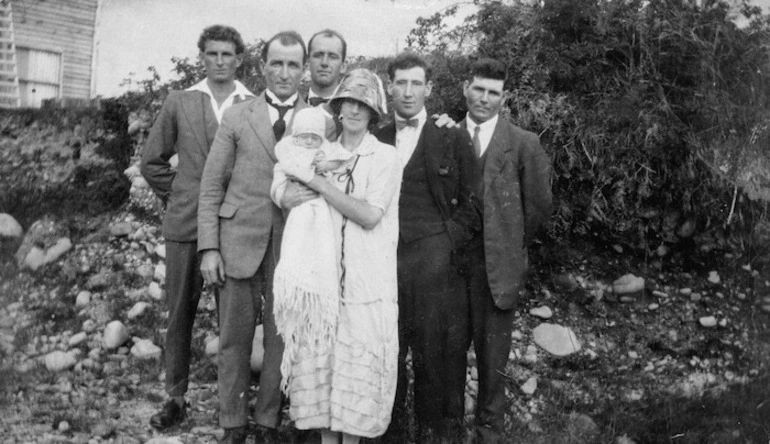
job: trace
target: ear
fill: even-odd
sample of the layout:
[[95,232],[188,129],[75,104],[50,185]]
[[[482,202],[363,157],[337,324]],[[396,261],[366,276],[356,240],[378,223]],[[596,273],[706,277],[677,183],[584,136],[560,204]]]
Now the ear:
[[346,61],[345,61],[341,64],[340,71],[340,78],[341,78],[347,73],[348,65]]
[[431,93],[433,84],[432,81],[428,81],[426,85],[425,94],[426,97],[429,97]]
[[394,85],[392,81],[392,80],[389,79],[387,82],[386,89],[387,93],[392,97],[394,97],[393,89]]
[[242,65],[244,58],[244,54],[242,53],[236,55],[236,66],[239,67]]
[[205,65],[205,53],[201,51],[198,55],[198,60],[200,63]]
[[463,81],[463,95],[467,100],[468,96],[468,89],[470,85],[470,83],[468,80],[464,80],[466,81]]

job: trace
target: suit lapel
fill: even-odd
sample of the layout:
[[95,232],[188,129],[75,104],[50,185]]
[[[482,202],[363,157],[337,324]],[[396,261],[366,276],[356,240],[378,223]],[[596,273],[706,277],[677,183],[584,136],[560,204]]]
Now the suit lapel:
[[247,114],[247,120],[257,136],[269,156],[273,161],[278,162],[275,156],[274,147],[276,142],[268,110],[268,105],[265,99],[265,94],[264,92],[252,101]]
[[[194,135],[201,148],[207,153],[213,141],[213,135],[216,131],[217,127],[217,122],[207,96],[203,93],[199,92],[188,92],[182,95],[182,106],[188,126]],[[214,127],[212,134],[211,139],[207,138],[207,133],[212,123],[212,119]],[[200,125],[203,120],[206,125]]]

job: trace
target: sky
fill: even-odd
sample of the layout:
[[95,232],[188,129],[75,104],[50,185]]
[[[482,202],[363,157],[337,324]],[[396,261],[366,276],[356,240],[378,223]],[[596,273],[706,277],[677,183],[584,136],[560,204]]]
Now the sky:
[[405,39],[418,17],[430,15],[452,4],[458,0],[161,0],[101,0],[101,9],[97,18],[96,39],[97,43],[95,93],[107,97],[120,95],[127,89],[118,85],[133,72],[135,81],[148,78],[147,67],[156,66],[162,82],[173,78],[171,56],[196,58],[198,51],[196,45],[200,33],[206,26],[218,23],[235,27],[247,43],[268,38],[277,32],[290,29],[298,31],[306,40],[317,31],[326,28],[335,29],[347,39],[349,55],[377,56],[394,54],[405,47]]

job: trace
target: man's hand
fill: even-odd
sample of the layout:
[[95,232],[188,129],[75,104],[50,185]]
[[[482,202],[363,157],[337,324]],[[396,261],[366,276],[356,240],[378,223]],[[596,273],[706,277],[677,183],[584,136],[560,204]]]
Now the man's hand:
[[305,185],[292,180],[286,184],[284,193],[281,199],[281,207],[285,209],[291,209],[303,203],[318,197],[318,193],[312,190]]
[[217,250],[204,250],[201,260],[200,269],[205,284],[217,286],[222,286],[225,281],[225,273],[224,264],[220,252]]
[[440,128],[443,127],[451,128],[459,126],[457,122],[456,122],[450,117],[445,113],[440,115],[436,114],[431,116],[435,121],[435,125]]

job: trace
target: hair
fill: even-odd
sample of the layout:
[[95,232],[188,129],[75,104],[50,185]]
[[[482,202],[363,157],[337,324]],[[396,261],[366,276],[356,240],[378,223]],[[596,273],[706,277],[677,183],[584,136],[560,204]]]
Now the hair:
[[347,48],[347,44],[345,40],[340,33],[334,30],[327,28],[316,33],[312,36],[308,42],[307,49],[310,54],[312,51],[312,47],[314,39],[319,36],[330,38],[336,37],[341,41],[342,45],[342,51],[341,55],[343,63],[345,61]]
[[364,102],[351,97],[344,97],[344,98],[336,100],[331,101],[329,106],[334,116],[335,116],[339,119],[341,112],[341,108],[343,103],[347,100],[353,101],[359,104],[365,106],[369,110],[370,118],[368,125],[369,130],[374,127],[379,123],[380,119],[379,115],[377,112]]
[[201,52],[205,52],[205,46],[208,41],[221,41],[232,42],[235,47],[236,54],[243,54],[245,50],[245,46],[239,32],[235,29],[229,26],[221,25],[213,25],[204,29],[199,38],[197,46]]
[[262,48],[261,55],[262,61],[266,63],[269,49],[273,42],[277,41],[285,46],[291,46],[297,44],[301,46],[303,52],[303,56],[302,60],[303,64],[307,61],[307,51],[303,38],[295,31],[283,31],[276,34],[267,41]]
[[407,70],[415,67],[419,67],[423,69],[425,73],[425,77],[426,81],[430,80],[432,71],[430,64],[423,57],[411,52],[402,52],[389,62],[387,69],[388,75],[391,81],[394,79],[396,70]]
[[477,77],[489,79],[507,81],[507,75],[506,66],[501,62],[497,60],[489,58],[482,58],[473,63],[470,72],[468,80],[472,81],[474,77]]

